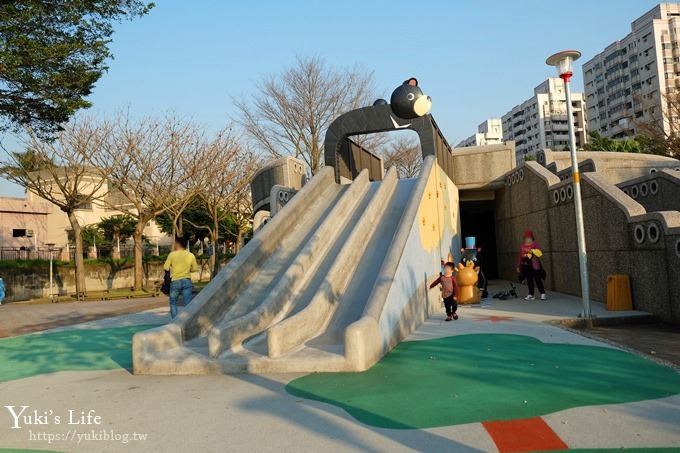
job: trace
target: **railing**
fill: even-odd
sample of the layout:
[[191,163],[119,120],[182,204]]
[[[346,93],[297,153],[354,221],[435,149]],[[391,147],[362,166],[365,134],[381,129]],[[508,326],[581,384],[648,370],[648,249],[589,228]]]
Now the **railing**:
[[[2,247],[0,250],[0,261],[21,260],[49,260],[50,249],[46,247],[36,249],[32,247]],[[58,256],[58,249],[53,249],[53,257]]]

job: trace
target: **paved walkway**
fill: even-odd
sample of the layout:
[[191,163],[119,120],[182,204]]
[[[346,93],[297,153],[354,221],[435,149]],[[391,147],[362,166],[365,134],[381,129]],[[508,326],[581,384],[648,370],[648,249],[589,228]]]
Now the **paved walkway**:
[[[286,387],[302,375],[168,376],[133,376],[123,368],[95,369],[79,371],[57,371],[0,383],[0,401],[5,405],[28,405],[30,409],[62,416],[62,423],[11,429],[12,418],[6,410],[0,411],[0,447],[84,452],[97,451],[173,452],[178,451],[256,451],[260,452],[345,451],[396,452],[406,451],[501,452],[571,448],[576,449],[663,448],[673,451],[680,447],[680,394],[620,404],[579,405],[536,416],[522,416],[518,419],[457,424],[452,415],[450,425],[415,429],[393,429],[362,423],[342,407],[289,393]],[[552,294],[548,302],[492,301],[490,306],[460,307],[460,321],[444,322],[442,314],[429,319],[408,340],[423,342],[415,351],[435,358],[440,351],[429,348],[452,336],[451,345],[475,347],[474,336],[479,334],[495,341],[509,335],[516,339],[561,348],[579,347],[576,358],[590,359],[612,372],[603,383],[619,379],[621,372],[615,366],[627,366],[632,373],[631,361],[640,360],[671,381],[678,377],[672,370],[622,352],[610,345],[546,323],[550,319],[569,319],[579,312],[579,300]],[[465,397],[482,388],[500,391],[509,386],[515,392],[532,387],[531,379],[542,378],[563,391],[559,398],[571,401],[572,381],[566,373],[537,374],[528,368],[521,376],[488,366],[474,368],[474,352],[465,357],[467,383],[454,391]],[[85,329],[100,328],[113,332],[130,326],[167,321],[167,309],[161,308],[154,311],[92,321],[58,331],[76,335]],[[409,398],[411,387],[427,386],[437,394],[448,392],[446,377],[431,385],[419,377],[401,386],[400,397]],[[102,419],[99,425],[66,425],[70,409],[77,415],[93,410]],[[574,398],[589,397],[584,391],[593,391],[593,403],[602,382],[587,382],[593,376],[587,366]],[[562,360],[564,354],[538,349],[524,358],[527,367],[548,360]],[[79,354],[77,337],[73,337],[67,353],[81,370],[88,358]],[[344,402],[355,407],[366,407],[375,396],[358,387],[355,401]],[[48,347],[29,350],[30,344],[23,350],[34,355],[30,360],[50,360]],[[640,384],[655,390],[655,379],[635,379]],[[597,314],[620,316],[596,305]],[[52,434],[52,441],[37,439],[36,433]],[[121,367],[130,362],[128,357],[115,356]],[[106,340],[101,338],[102,350],[89,353],[107,354]],[[602,363],[600,356],[622,357]],[[381,378],[387,382],[395,377],[386,372]],[[418,371],[427,376],[429,368],[425,365]],[[447,365],[457,366],[455,355]],[[17,341],[33,341],[27,337],[18,337]],[[484,378],[484,388],[474,384]],[[447,404],[435,410],[447,410]],[[54,440],[56,434],[66,440]]]
[[590,328],[582,332],[586,335],[604,339],[637,351],[642,354],[668,362],[680,368],[680,326],[674,326],[658,323],[649,324],[601,326]]
[[51,329],[56,327],[67,326],[79,323],[126,314],[144,311],[151,309],[168,306],[167,297],[162,296],[153,298],[124,299],[118,300],[36,304],[18,303],[8,303],[0,306],[0,338],[7,337]]

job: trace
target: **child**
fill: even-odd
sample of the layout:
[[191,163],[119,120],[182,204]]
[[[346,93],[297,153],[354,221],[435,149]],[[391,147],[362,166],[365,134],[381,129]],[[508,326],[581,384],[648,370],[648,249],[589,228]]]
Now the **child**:
[[457,299],[458,291],[456,279],[454,275],[454,271],[455,267],[453,263],[449,261],[444,264],[443,274],[442,274],[428,287],[431,289],[437,285],[441,285],[441,294],[443,298],[447,315],[446,321],[458,320],[457,309]]
[[524,300],[534,300],[534,282],[540,293],[540,299],[545,300],[547,299],[543,284],[544,273],[540,259],[543,254],[539,245],[536,242],[532,230],[525,230],[523,238],[523,242],[520,247],[517,262],[517,272],[527,280],[529,293]]

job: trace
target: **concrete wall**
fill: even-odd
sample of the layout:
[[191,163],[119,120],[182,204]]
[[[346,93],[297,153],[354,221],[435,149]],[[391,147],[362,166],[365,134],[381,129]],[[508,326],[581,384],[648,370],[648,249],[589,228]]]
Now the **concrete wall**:
[[[583,175],[582,188],[591,291],[593,300],[606,301],[607,276],[613,274],[628,274],[631,278],[635,308],[651,312],[668,321],[680,322],[680,300],[672,295],[680,294],[680,212],[659,212],[647,213],[644,207],[629,197],[599,174],[587,173]],[[523,231],[528,228],[533,230],[537,240],[545,250],[543,262],[548,275],[546,282],[548,289],[575,295],[580,294],[573,197],[570,181],[560,181],[558,177],[537,163],[530,162],[509,175],[510,183],[496,192],[497,243],[500,274],[502,278],[514,280],[517,254]]]
[[[594,152],[578,151],[579,164],[586,166],[580,171],[589,172],[596,171],[610,183],[615,184],[646,175],[651,171],[660,170],[665,168],[672,169],[680,168],[680,161],[667,157],[648,154],[610,152]],[[571,157],[569,152],[559,151],[553,151],[549,149],[544,149],[537,154],[537,162],[547,167],[564,179],[570,178]]]
[[648,212],[659,211],[669,211],[671,210],[680,211],[680,168],[677,170],[670,170],[666,169],[652,173],[617,185],[625,193],[642,205]]
[[[49,267],[42,267],[33,269],[10,269],[0,270],[0,276],[4,279],[6,287],[6,302],[19,301],[45,297],[49,297]],[[134,269],[131,264],[127,264],[118,266],[109,264],[86,264],[85,275],[86,291],[95,292],[116,289],[122,289],[131,288],[134,284]],[[75,294],[75,266],[54,266],[54,295],[60,295]],[[144,264],[145,278],[149,286],[163,279],[163,262],[149,262]],[[208,261],[204,261],[200,263],[201,270],[191,276],[194,281],[204,281],[210,279],[209,265]]]
[[459,190],[474,189],[487,186],[495,181],[502,181],[504,175],[515,167],[515,143],[511,141],[502,144],[461,148],[454,148],[452,155],[454,174],[454,182]]
[[353,370],[367,369],[407,336],[433,312],[440,309],[437,289],[429,290],[428,285],[440,271],[440,260],[452,251],[457,261],[461,243],[458,205],[459,197],[457,188],[433,159],[428,157],[423,164],[423,168],[412,198],[406,208],[400,229],[396,233],[391,248],[370,295],[362,318],[348,327],[345,336],[345,354]]

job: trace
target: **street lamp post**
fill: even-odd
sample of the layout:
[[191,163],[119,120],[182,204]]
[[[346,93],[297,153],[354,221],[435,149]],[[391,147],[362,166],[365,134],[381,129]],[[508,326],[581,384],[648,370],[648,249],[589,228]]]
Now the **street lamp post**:
[[48,247],[49,255],[49,285],[50,301],[54,303],[53,284],[53,248],[55,244],[53,243],[49,243],[45,245],[49,246]]
[[588,271],[582,200],[580,183],[581,177],[578,165],[570,89],[570,81],[573,74],[572,65],[582,54],[577,50],[566,50],[552,55],[546,60],[546,64],[556,67],[560,78],[564,81],[566,99],[567,117],[572,168],[576,224],[578,248],[581,289],[583,305],[583,317],[590,321],[592,317],[590,303]]

